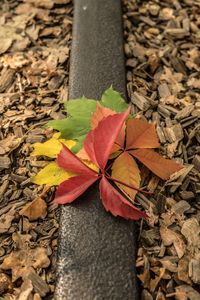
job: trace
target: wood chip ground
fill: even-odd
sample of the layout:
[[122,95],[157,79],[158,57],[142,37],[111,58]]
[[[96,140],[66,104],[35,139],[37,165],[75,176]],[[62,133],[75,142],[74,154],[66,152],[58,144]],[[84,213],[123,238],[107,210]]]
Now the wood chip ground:
[[136,201],[149,212],[149,219],[139,222],[139,234],[137,260],[136,264],[138,277],[141,283],[142,296],[143,300],[183,299],[200,300],[200,209],[200,93],[200,51],[200,2],[191,0],[157,1],[123,0],[123,14],[127,78],[128,99],[132,102],[132,114],[136,117],[140,117],[156,124],[157,132],[161,145],[160,151],[165,157],[172,158],[184,164],[185,168],[173,176],[169,181],[164,183],[143,168],[143,186],[154,192],[151,198],[139,194]]
[[[141,117],[156,124],[157,132],[161,145],[160,152],[165,156],[184,163],[185,168],[171,178],[168,182],[164,183],[143,168],[143,185],[155,193],[149,198],[142,194],[138,194],[137,201],[140,206],[148,211],[149,219],[138,223],[138,234],[137,273],[141,286],[143,300],[183,299],[200,300],[200,210],[200,93],[200,81],[199,77],[200,65],[199,45],[200,39],[200,2],[196,0],[170,1],[171,0],[157,1],[123,0],[123,14],[127,78],[127,88],[129,99],[132,103],[132,114],[137,117]],[[47,163],[42,159],[37,160],[30,155],[33,143],[45,141],[53,133],[42,126],[49,120],[63,117],[61,107],[68,94],[68,72],[73,8],[71,0],[36,0],[10,1],[2,0],[0,10],[1,38],[0,53],[0,170],[1,174],[0,197],[0,299],[12,300],[17,299],[26,300],[52,299],[55,285],[55,274],[58,220],[58,208],[54,205],[50,205],[53,190],[33,185],[29,178]],[[36,216],[31,215],[29,206],[30,200],[39,201],[41,209]],[[29,218],[19,213],[25,208]]]
[[[49,204],[52,199],[52,190],[32,184],[30,178],[46,163],[42,158],[38,160],[31,155],[33,143],[44,141],[53,134],[43,126],[48,120],[62,117],[61,108],[63,101],[67,99],[68,91],[68,76],[70,47],[71,43],[72,18],[73,8],[71,0],[26,0],[20,1],[8,0],[2,0],[0,8],[0,113],[0,256],[0,299],[12,300],[16,299],[23,300],[53,299],[55,280],[56,256],[59,212],[57,206]],[[31,199],[35,201],[30,208]]]

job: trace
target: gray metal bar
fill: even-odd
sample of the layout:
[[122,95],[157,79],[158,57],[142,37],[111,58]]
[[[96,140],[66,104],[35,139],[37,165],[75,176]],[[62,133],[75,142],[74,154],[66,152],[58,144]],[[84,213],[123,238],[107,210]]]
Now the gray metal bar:
[[[134,300],[138,299],[137,294],[135,263],[135,252],[134,223],[113,216],[105,211],[99,198],[98,185],[96,184],[71,205],[62,206],[61,213],[58,255],[58,264],[57,285],[54,299],[85,300],[109,300],[113,299]],[[99,99],[103,91],[111,85],[125,95],[125,77],[121,12],[121,0],[75,0],[73,37],[70,72],[70,98],[76,98],[84,95],[91,98]]]

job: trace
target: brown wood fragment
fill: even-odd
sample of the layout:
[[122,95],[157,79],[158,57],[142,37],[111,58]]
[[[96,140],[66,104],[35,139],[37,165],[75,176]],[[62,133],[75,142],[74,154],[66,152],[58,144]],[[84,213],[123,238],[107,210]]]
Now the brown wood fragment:
[[195,155],[192,162],[195,168],[200,172],[200,155]]
[[194,105],[192,104],[191,104],[187,106],[178,112],[175,117],[176,120],[180,120],[187,117],[191,114],[194,109]]
[[159,95],[161,98],[170,96],[171,94],[171,93],[167,84],[168,83],[163,83],[159,85],[158,89]]
[[11,163],[11,162],[8,156],[0,156],[0,170],[8,169],[10,167]]
[[183,200],[182,200],[178,202],[172,207],[172,210],[177,214],[181,215],[183,214],[191,208],[189,207],[191,207],[189,203]]
[[7,91],[8,89],[12,84],[14,80],[15,71],[11,69],[4,68],[1,73],[0,78],[0,93]]
[[34,288],[35,292],[37,292],[41,297],[45,297],[46,295],[49,291],[49,287],[43,279],[38,275],[34,272],[30,272],[24,277],[26,278],[30,280],[31,280],[31,282]]
[[165,135],[170,143],[171,143],[182,140],[184,136],[182,128],[180,124],[177,124],[173,126],[168,128],[165,128]]
[[145,97],[140,94],[136,92],[134,92],[131,97],[131,100],[133,104],[134,104],[140,109],[144,111],[145,111],[150,107],[150,103],[149,102]]

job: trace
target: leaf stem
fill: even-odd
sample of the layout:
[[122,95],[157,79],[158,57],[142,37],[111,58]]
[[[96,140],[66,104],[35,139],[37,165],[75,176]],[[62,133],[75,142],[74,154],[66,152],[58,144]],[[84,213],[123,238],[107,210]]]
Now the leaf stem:
[[148,194],[153,194],[153,192],[144,191],[143,189],[140,189],[129,185],[119,180],[114,178],[108,174],[105,174],[106,177],[111,180],[118,183],[123,185],[127,187],[143,193]]

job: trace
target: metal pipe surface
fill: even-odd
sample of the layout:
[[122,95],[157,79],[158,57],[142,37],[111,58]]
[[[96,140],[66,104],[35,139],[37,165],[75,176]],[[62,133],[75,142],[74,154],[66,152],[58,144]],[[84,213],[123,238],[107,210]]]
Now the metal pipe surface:
[[[89,189],[76,201],[72,204],[61,207],[60,229],[59,233],[57,285],[54,299],[59,300],[63,299],[76,300],[118,300],[138,300],[136,280],[135,261],[135,252],[134,223],[120,218],[115,218],[104,210],[99,196],[98,183]],[[111,85],[126,96],[124,59],[122,26],[121,5],[120,0],[74,0],[74,7],[73,36],[70,71],[70,99],[84,96],[95,99],[100,99],[103,91]]]

